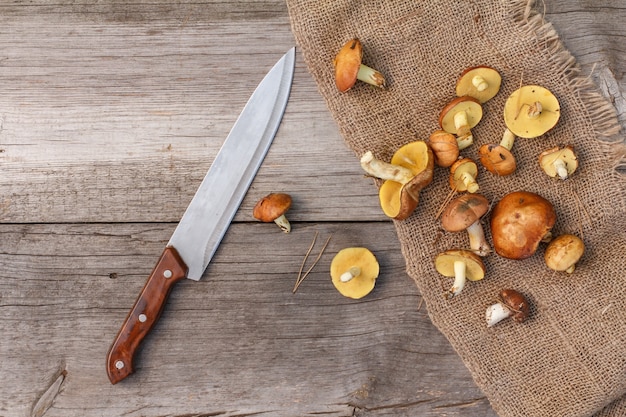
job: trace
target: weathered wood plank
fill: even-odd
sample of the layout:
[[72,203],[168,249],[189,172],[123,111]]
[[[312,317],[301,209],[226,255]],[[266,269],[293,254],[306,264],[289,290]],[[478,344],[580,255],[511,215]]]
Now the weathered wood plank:
[[[104,370],[106,351],[173,229],[173,224],[152,224],[36,225],[0,225],[0,260],[5,267],[0,272],[0,330],[2,337],[0,416],[24,416],[62,371],[66,372],[61,391],[45,416],[89,416],[235,415],[268,413],[275,416],[312,415],[318,413],[340,416],[366,409],[371,416],[398,415],[490,415],[488,403],[472,381],[463,364],[440,333],[432,326],[415,287],[403,270],[403,261],[390,224],[295,224],[291,235],[282,234],[273,224],[239,224],[232,227],[201,282],[184,281],[174,289],[163,316],[137,357],[137,373],[115,386],[111,386]],[[333,288],[328,272],[332,256],[341,248],[354,245],[366,245],[375,253],[381,265],[381,274],[373,294],[360,301],[344,298]],[[294,295],[292,291],[301,262],[316,232],[320,233],[307,267],[312,263],[326,239],[333,235],[323,257]]]

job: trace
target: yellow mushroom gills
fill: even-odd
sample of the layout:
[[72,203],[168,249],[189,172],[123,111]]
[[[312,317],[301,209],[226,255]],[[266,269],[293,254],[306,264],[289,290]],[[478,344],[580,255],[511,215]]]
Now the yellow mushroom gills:
[[374,287],[379,274],[379,264],[374,254],[366,248],[362,247],[343,248],[336,254],[331,263],[330,269],[330,273],[333,285],[343,296],[355,299],[359,299],[370,293]]

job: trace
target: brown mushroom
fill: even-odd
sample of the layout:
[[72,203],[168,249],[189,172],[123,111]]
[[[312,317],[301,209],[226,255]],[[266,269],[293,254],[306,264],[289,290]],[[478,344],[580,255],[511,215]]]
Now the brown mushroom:
[[518,137],[527,138],[534,138],[542,135],[554,127],[558,122],[560,115],[560,106],[558,100],[550,91],[543,87],[535,85],[523,86],[511,94],[507,100],[504,107],[504,118],[506,126]]
[[371,151],[366,152],[361,159],[361,166],[369,175],[385,180],[379,190],[379,198],[382,209],[388,217],[398,220],[404,220],[414,211],[418,204],[420,191],[432,182],[434,170],[434,158],[432,150],[424,141],[416,141],[405,145],[398,149],[392,158],[391,163],[387,163],[374,157]]
[[435,158],[435,163],[441,167],[449,167],[459,158],[459,150],[457,141],[455,136],[443,130],[437,130],[430,135],[428,143],[433,151]]
[[577,236],[570,234],[562,234],[550,241],[544,253],[544,259],[547,266],[551,269],[557,271],[564,271],[570,275],[574,272],[576,264],[583,255],[585,247],[584,242]]
[[540,242],[551,240],[551,229],[556,221],[556,215],[553,205],[546,199],[535,193],[523,191],[517,191],[506,195],[494,206],[491,217],[491,230],[494,248],[499,255],[510,259],[526,259],[534,254]]
[[275,222],[284,233],[289,233],[291,229],[291,226],[285,215],[291,206],[292,202],[290,195],[283,193],[270,193],[258,201],[253,210],[253,216],[262,222]]
[[487,326],[491,327],[503,320],[509,317],[513,317],[514,321],[520,323],[524,322],[530,314],[530,306],[525,296],[516,290],[512,289],[503,289],[499,295],[500,300],[499,302],[488,307],[486,311],[486,316]]
[[491,250],[489,245],[485,237],[483,228],[480,222],[480,218],[489,210],[489,202],[485,197],[479,194],[465,194],[451,201],[446,207],[443,212],[441,218],[442,227],[449,232],[459,232],[465,230],[468,232],[470,249],[480,256],[487,256]]
[[511,152],[515,137],[509,129],[505,129],[503,136],[503,138],[499,144],[484,144],[479,149],[480,162],[491,173],[502,176],[511,175],[516,169],[516,161],[514,156]]
[[463,96],[469,96],[475,98],[481,103],[485,103],[496,95],[500,89],[501,81],[501,77],[498,71],[493,68],[486,66],[475,66],[467,69],[463,71],[456,84],[456,95],[460,97]]
[[447,277],[455,277],[454,282],[451,288],[444,293],[444,297],[449,299],[456,296],[461,293],[467,280],[476,281],[483,279],[485,274],[485,267],[480,257],[470,251],[457,249],[451,249],[439,254],[435,259],[435,268],[441,274]]
[[373,289],[377,278],[379,274],[379,265],[377,260],[373,253],[366,248],[361,247],[343,248],[336,254],[331,263],[330,272],[333,284],[338,291],[344,296],[355,299],[359,299],[370,293]]
[[345,92],[351,89],[355,84],[357,79],[377,87],[385,87],[386,82],[384,77],[380,72],[362,64],[362,45],[359,39],[355,38],[345,43],[336,56],[334,60],[336,86],[340,92]]
[[478,168],[475,162],[469,158],[463,158],[456,161],[450,168],[449,184],[452,189],[458,191],[467,191],[471,193],[475,193],[479,190],[479,186],[476,180],[478,173]]
[[555,147],[541,153],[539,157],[539,163],[544,172],[551,177],[557,177],[563,180],[567,179],[578,167],[578,162],[576,154],[574,152],[573,146],[568,145],[562,148]]
[[481,104],[477,99],[467,96],[458,97],[449,102],[440,113],[439,118],[440,127],[445,131],[456,135],[458,146],[460,150],[465,149],[473,143],[473,136],[471,129],[479,123],[482,117],[483,113]]

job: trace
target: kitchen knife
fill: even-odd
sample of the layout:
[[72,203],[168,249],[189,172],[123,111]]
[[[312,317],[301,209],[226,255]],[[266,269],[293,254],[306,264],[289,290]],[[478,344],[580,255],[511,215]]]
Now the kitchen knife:
[[107,374],[113,385],[133,373],[133,357],[138,347],[157,321],[170,291],[175,283],[185,278],[199,281],[230,224],[269,148],[281,121],[289,97],[295,64],[295,48],[292,48],[279,60],[264,78],[253,93],[226,139],[174,232],[109,350],[107,357]]

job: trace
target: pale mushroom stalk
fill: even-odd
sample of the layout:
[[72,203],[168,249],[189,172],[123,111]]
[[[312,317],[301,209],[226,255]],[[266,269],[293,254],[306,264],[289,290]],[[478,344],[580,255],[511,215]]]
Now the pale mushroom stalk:
[[464,287],[466,282],[466,263],[462,261],[454,261],[454,267],[455,279],[452,286],[444,295],[448,299],[460,294]]
[[377,87],[384,88],[386,84],[386,81],[383,75],[378,71],[374,69],[363,64],[361,64],[358,71],[357,75],[357,79],[364,82]]
[[360,160],[361,166],[367,173],[377,178],[385,180],[391,180],[402,184],[406,184],[415,176],[411,170],[402,166],[388,163],[374,157],[371,151],[367,151]]
[[564,180],[568,178],[568,171],[565,163],[562,159],[558,158],[554,161],[554,163],[553,164],[558,176],[562,179]]
[[286,216],[284,214],[273,220],[279,227],[282,231],[286,233],[290,233],[291,229],[291,225]]
[[481,76],[477,75],[472,78],[472,83],[476,89],[480,92],[486,90],[489,86],[488,82]]
[[473,136],[468,122],[467,115],[465,111],[461,111],[454,114],[454,124],[457,130],[457,141],[459,150],[463,150],[473,144]]
[[514,144],[515,139],[515,135],[507,128],[505,128],[505,130],[503,134],[503,137],[500,143],[500,145],[509,150],[511,150]]
[[505,319],[513,315],[513,311],[499,302],[498,303],[491,305],[487,308],[485,317],[487,323],[487,327],[491,327]]
[[523,294],[513,289],[505,289],[499,292],[499,301],[495,304],[489,306],[486,311],[485,316],[487,327],[491,327],[500,322],[510,317],[512,317],[515,322],[520,323],[524,322],[528,317],[530,313],[530,307],[527,300]]
[[344,282],[348,282],[361,274],[361,268],[357,266],[354,266],[350,268],[340,276],[340,281],[346,283]]
[[482,256],[486,256],[490,253],[491,249],[485,237],[483,228],[479,220],[472,224],[466,229],[468,233],[470,249],[472,249],[477,255]]
[[466,172],[464,172],[461,176],[461,180],[465,185],[468,192],[473,193],[477,192],[479,190],[479,186],[474,177],[470,174]]

